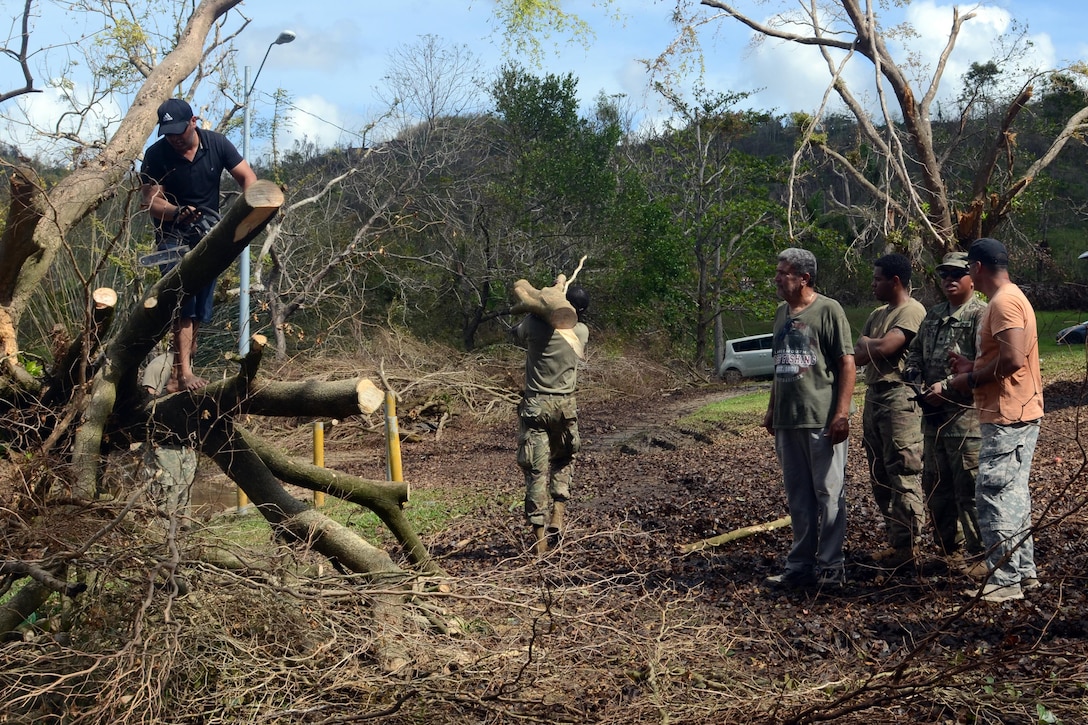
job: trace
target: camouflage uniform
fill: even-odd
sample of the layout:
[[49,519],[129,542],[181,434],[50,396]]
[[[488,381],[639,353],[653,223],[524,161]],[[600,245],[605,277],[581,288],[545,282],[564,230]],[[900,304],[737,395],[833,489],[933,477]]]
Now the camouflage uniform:
[[978,468],[980,441],[978,414],[971,395],[952,390],[948,352],[954,351],[974,360],[978,324],[987,305],[973,295],[953,313],[949,301],[942,302],[930,309],[909,349],[906,365],[909,377],[918,380],[927,388],[941,382],[945,402],[937,407],[924,403],[922,428],[924,437],[922,485],[934,525],[936,542],[947,555],[963,550],[972,556],[983,551],[975,500],[975,479]]
[[[889,545],[898,552],[912,552],[920,538],[925,519],[925,508],[920,478],[923,446],[919,406],[913,399],[913,391],[903,382],[902,373],[906,350],[905,345],[897,359],[870,362],[866,367],[867,389],[863,411],[863,443],[870,469],[870,476],[874,498],[884,518]],[[863,329],[863,336],[878,338],[897,327],[913,337],[926,312],[917,300],[912,299],[898,308],[880,307],[871,314]]]
[[[1030,469],[1044,411],[1036,316],[1031,304],[1015,284],[1006,281],[993,293],[979,327],[978,354],[974,364],[975,370],[991,368],[999,357],[1002,343],[999,336],[1004,330],[1019,329],[1023,331],[1025,364],[1014,371],[1003,371],[1001,377],[974,385],[975,405],[979,412],[982,441],[976,485],[977,511],[990,574],[988,587],[1008,587],[1037,577],[1031,528]],[[982,239],[972,244],[968,257],[985,262],[986,255],[1002,245],[994,240]]]
[[574,395],[538,395],[523,398],[519,406],[518,464],[524,470],[526,483],[525,514],[531,525],[544,526],[551,501],[569,501],[575,458],[580,448],[580,438],[577,423],[577,403]]
[[987,551],[987,560],[992,566],[989,582],[998,587],[1008,586],[1037,577],[1031,528],[1031,502],[1028,482],[1032,460],[1040,429],[1040,420],[1035,420],[1009,425],[982,423],[980,427],[982,436],[977,483],[977,505],[979,518],[987,524],[982,527],[983,544]]
[[[526,489],[524,507],[525,517],[532,526],[544,526],[551,502],[564,503],[569,500],[574,461],[580,448],[575,392],[578,357],[571,345],[543,319],[534,315],[527,315],[514,331],[518,338],[527,343],[525,391],[518,409],[519,423],[517,461],[525,475]],[[584,347],[588,341],[588,329],[584,323],[577,323],[573,331]]]

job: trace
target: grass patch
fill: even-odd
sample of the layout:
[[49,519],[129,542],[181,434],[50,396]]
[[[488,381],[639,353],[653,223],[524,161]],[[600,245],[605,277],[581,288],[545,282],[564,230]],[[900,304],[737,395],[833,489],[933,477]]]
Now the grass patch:
[[677,421],[681,427],[700,430],[715,428],[725,428],[736,430],[755,428],[760,426],[769,401],[769,389],[721,399],[702,407]]
[[[485,492],[454,489],[444,489],[440,491],[413,491],[410,502],[405,506],[405,513],[416,532],[423,536],[444,530],[453,519],[478,511],[495,498]],[[240,515],[224,515],[210,521],[196,533],[197,537],[246,548],[257,548],[272,545],[270,527],[256,509],[252,508]],[[327,495],[321,513],[350,529],[373,544],[381,546],[392,545],[395,540],[376,514],[356,504]]]

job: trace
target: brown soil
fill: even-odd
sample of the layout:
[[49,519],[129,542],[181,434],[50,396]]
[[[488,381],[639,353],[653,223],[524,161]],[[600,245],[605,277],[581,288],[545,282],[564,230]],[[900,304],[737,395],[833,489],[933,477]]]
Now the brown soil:
[[[314,579],[292,593],[257,569],[247,579],[200,563],[183,565],[193,593],[167,604],[168,625],[144,624],[174,644],[160,652],[143,677],[148,684],[169,676],[178,697],[142,719],[126,714],[128,722],[351,722],[784,723],[987,723],[1088,722],[1088,607],[1084,584],[1088,554],[1084,486],[1085,457],[1078,431],[1085,391],[1081,382],[1054,382],[1046,389],[1047,413],[1033,467],[1036,550],[1043,585],[1024,600],[997,605],[973,603],[960,593],[970,583],[929,550],[919,570],[886,577],[869,556],[884,545],[860,444],[860,413],[853,420],[848,476],[848,584],[842,591],[769,592],[761,580],[781,569],[791,536],[788,527],[683,556],[681,545],[787,513],[771,440],[752,415],[701,428],[681,419],[711,401],[751,389],[709,385],[632,396],[590,380],[581,396],[582,451],[563,545],[540,559],[527,553],[528,531],[521,517],[522,477],[516,465],[513,405],[501,392],[503,412],[455,415],[441,426],[406,400],[401,411],[403,468],[419,510],[437,501],[468,502],[467,511],[439,530],[422,530],[426,545],[451,577],[440,583],[421,583],[417,600],[430,625],[395,634],[413,665],[391,675],[373,661],[367,586],[330,577]],[[349,421],[326,430],[326,465],[370,478],[385,478],[379,419]],[[86,610],[79,645],[90,649],[97,622],[107,633],[119,610],[107,586]],[[60,655],[79,660],[80,648],[51,650],[40,662],[31,642],[10,651],[26,658],[25,672],[53,672]],[[202,462],[201,485],[219,507],[230,504],[234,490]],[[310,428],[302,423],[290,432],[271,431],[302,458],[309,456]],[[280,562],[305,554],[277,554]]]
[[[787,513],[771,439],[754,418],[700,431],[677,421],[705,403],[738,392],[734,387],[708,386],[645,396],[582,400],[580,425],[584,442],[563,545],[540,562],[525,553],[529,534],[520,515],[521,475],[515,463],[514,418],[486,425],[455,418],[437,441],[431,432],[403,445],[405,477],[417,492],[451,488],[484,494],[488,503],[426,541],[454,579],[466,581],[506,569],[512,574],[528,571],[546,601],[586,613],[554,620],[535,646],[552,654],[526,654],[539,678],[507,687],[541,698],[524,713],[567,721],[639,722],[648,719],[676,722],[1041,722],[1052,713],[1065,722],[1085,721],[1088,713],[1080,699],[1088,683],[1088,608],[1084,588],[1088,541],[1084,535],[1084,455],[1078,433],[1084,389],[1080,382],[1059,382],[1045,391],[1048,411],[1033,466],[1036,554],[1043,586],[1018,603],[971,605],[962,592],[971,582],[946,568],[933,548],[917,570],[888,577],[873,564],[870,553],[884,547],[883,527],[871,497],[860,439],[860,413],[853,422],[848,474],[848,585],[840,592],[769,593],[760,582],[781,570],[791,536],[789,527],[684,557],[679,546],[745,525],[773,520]],[[381,457],[376,450],[368,462],[347,463],[358,474],[374,476]],[[600,589],[592,604],[571,593],[580,588]],[[631,636],[609,636],[614,628]]]

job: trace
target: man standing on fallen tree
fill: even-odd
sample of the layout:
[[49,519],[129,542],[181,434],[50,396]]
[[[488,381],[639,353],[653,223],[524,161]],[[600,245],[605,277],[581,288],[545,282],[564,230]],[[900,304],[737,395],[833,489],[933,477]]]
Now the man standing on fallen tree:
[[[158,107],[159,135],[163,137],[146,150],[141,169],[142,208],[147,209],[154,224],[157,247],[160,251],[172,248],[186,249],[198,243],[211,226],[199,223],[207,210],[219,215],[221,173],[227,170],[243,190],[257,180],[254,172],[229,140],[216,132],[199,129],[190,105],[182,99],[169,99]],[[195,351],[199,324],[211,322],[215,280],[194,295],[186,295],[174,317],[172,350],[174,357],[171,375],[166,387],[167,392],[198,389],[207,385],[207,381],[196,376],[192,369],[192,358]]]
[[[533,530],[533,550],[539,555],[558,544],[566,505],[569,498],[575,458],[580,446],[575,395],[579,354],[567,339],[540,315],[529,313],[512,331],[516,338],[527,345],[524,393],[518,409],[519,423],[517,460],[525,475],[526,491],[524,506],[525,516]],[[583,320],[590,299],[583,287],[572,285],[566,289],[565,298],[574,308],[578,320],[571,331],[583,349],[588,342],[588,329]]]
[[841,587],[845,581],[844,552],[846,513],[844,485],[851,406],[856,374],[849,323],[840,303],[815,291],[816,257],[807,250],[791,248],[779,253],[775,279],[778,295],[783,301],[777,308],[773,330],[773,355],[775,370],[772,391],[762,426],[775,437],[775,449],[780,463],[794,538],[782,573],[766,577],[765,584],[771,588]]

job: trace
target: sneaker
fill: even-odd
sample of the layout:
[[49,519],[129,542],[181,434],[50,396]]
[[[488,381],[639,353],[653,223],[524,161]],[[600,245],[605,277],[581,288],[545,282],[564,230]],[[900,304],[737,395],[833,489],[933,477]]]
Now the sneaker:
[[991,583],[977,589],[968,589],[963,592],[964,595],[972,598],[979,597],[981,600],[992,603],[1001,603],[1007,601],[1025,599],[1021,585],[1018,583],[1007,585],[993,584]]
[[1041,584],[1037,577],[1023,577],[1020,582],[1021,590],[1026,591],[1040,588]]
[[780,574],[769,576],[764,579],[764,585],[773,589],[799,589],[814,586],[817,582],[816,576],[809,572],[803,572],[787,571]]

